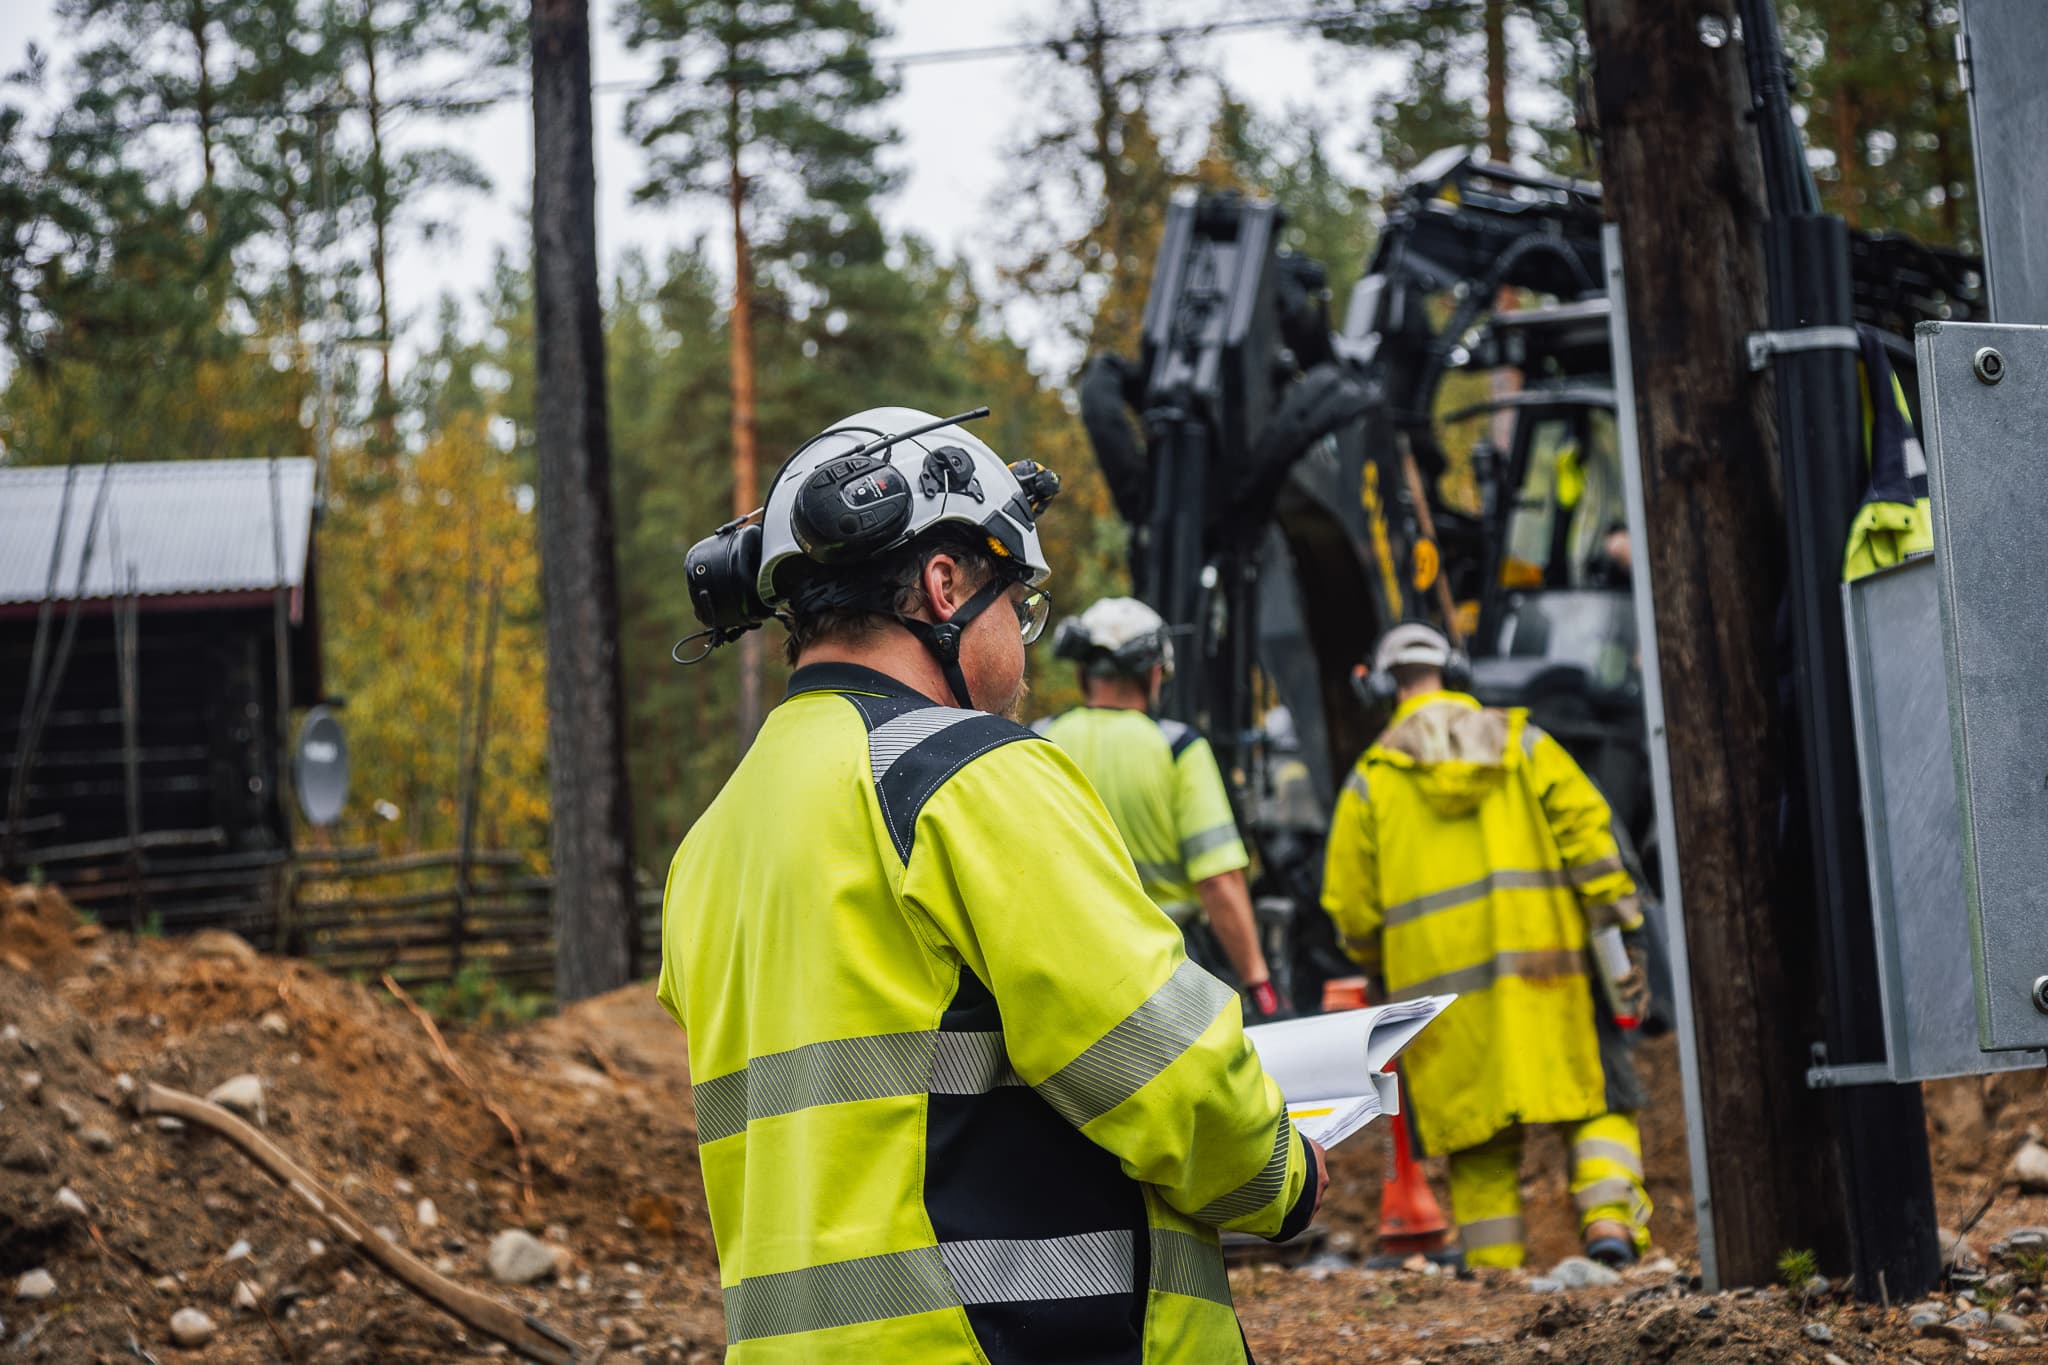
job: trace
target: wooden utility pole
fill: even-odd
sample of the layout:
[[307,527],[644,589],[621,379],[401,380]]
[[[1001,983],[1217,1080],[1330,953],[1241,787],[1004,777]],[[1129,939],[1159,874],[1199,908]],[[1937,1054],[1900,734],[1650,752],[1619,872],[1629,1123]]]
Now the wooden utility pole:
[[1810,1045],[1824,1033],[1809,870],[1791,862],[1779,833],[1779,814],[1799,751],[1778,702],[1774,624],[1783,588],[1784,535],[1769,381],[1744,367],[1744,337],[1766,325],[1763,185],[1732,1],[1586,0],[1605,212],[1621,226],[1649,543],[1635,551],[1651,565],[1679,847],[1664,852],[1683,888],[1716,1245],[1724,1283],[1767,1283],[1782,1252],[1810,1247],[1829,1265],[1845,1259],[1845,1206],[1829,1107],[1805,1082]]
[[602,323],[596,253],[588,0],[533,0],[531,30],[535,173],[533,202],[536,358],[535,382],[553,842],[557,996],[571,1001],[614,988],[631,980],[637,929],[619,639],[619,617],[605,396]]
[[[752,280],[750,247],[745,222],[746,185],[741,166],[744,132],[740,82],[735,78],[728,81],[727,143],[730,208],[734,247],[734,289],[730,316],[732,412],[733,515],[744,516],[759,506],[755,436],[756,424],[754,357],[751,329]],[[750,745],[761,724],[762,636],[752,631],[740,638],[739,694],[736,718],[741,752]],[[737,53],[728,51],[728,66],[736,69]]]

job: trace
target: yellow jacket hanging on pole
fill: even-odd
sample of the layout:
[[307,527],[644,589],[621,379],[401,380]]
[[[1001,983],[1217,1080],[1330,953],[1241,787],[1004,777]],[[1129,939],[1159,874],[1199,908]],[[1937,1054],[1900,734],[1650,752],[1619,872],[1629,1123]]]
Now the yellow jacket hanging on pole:
[[1579,1121],[1608,1110],[1586,950],[1590,923],[1634,929],[1642,917],[1612,834],[1608,803],[1557,742],[1529,723],[1525,711],[1486,710],[1463,693],[1434,692],[1407,700],[1343,785],[1333,817],[1323,898],[1352,957],[1379,973],[1392,1000],[1453,991],[1462,997],[1403,1054],[1419,1134],[1427,1150],[1440,1153],[1476,1147],[1512,1124]]

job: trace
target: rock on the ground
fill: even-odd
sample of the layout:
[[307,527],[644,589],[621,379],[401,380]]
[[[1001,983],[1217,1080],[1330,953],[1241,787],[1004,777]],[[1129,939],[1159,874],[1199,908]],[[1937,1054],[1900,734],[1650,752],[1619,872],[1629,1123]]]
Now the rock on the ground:
[[282,1012],[275,1010],[265,1012],[259,1019],[258,1026],[263,1032],[278,1037],[287,1037],[290,1032],[290,1023]]
[[177,1311],[170,1320],[169,1328],[172,1341],[181,1348],[195,1349],[208,1343],[215,1335],[217,1328],[212,1319],[196,1308],[187,1307]]
[[1604,1287],[1619,1284],[1622,1278],[1616,1271],[1584,1257],[1567,1257],[1551,1269],[1547,1278],[1555,1280],[1570,1288]]
[[491,1244],[486,1257],[487,1268],[496,1281],[506,1284],[528,1284],[544,1278],[554,1272],[557,1264],[557,1250],[522,1230],[509,1229],[499,1233]]
[[1990,1322],[1990,1315],[1982,1308],[1971,1308],[1950,1319],[1950,1325],[1969,1331],[1980,1330]]
[[263,1123],[264,1091],[262,1080],[254,1073],[244,1073],[233,1077],[217,1086],[206,1095],[207,1101],[256,1120],[259,1125]]
[[610,1328],[608,1339],[610,1345],[616,1348],[623,1348],[645,1343],[648,1339],[648,1333],[636,1323],[629,1319],[620,1319],[613,1322]]
[[85,1202],[81,1196],[68,1185],[59,1189],[53,1200],[57,1206],[81,1217],[87,1216],[88,1212]]
[[2008,1312],[2001,1312],[1992,1316],[1989,1324],[1992,1329],[2002,1333],[2012,1335],[2025,1334],[2032,1330],[2031,1325],[2023,1318]]
[[54,1278],[45,1270],[39,1268],[27,1271],[18,1278],[14,1295],[19,1301],[38,1302],[49,1299],[57,1292]]
[[1803,1326],[1803,1333],[1807,1339],[1818,1344],[1830,1344],[1833,1340],[1833,1332],[1826,1324],[1815,1322],[1809,1322]]
[[440,1221],[438,1210],[433,1200],[426,1198],[418,1200],[415,1210],[415,1219],[418,1226],[424,1229],[430,1229],[438,1226]]
[[194,957],[227,960],[246,965],[254,963],[257,958],[256,950],[243,938],[231,932],[217,929],[206,929],[192,935],[184,942],[185,951]]
[[235,1311],[252,1312],[258,1309],[258,1298],[253,1288],[247,1280],[238,1280],[231,1302]]
[[1527,1279],[1526,1286],[1529,1293],[1545,1294],[1561,1292],[1566,1286],[1560,1281],[1552,1278],[1538,1276]]
[[1654,1352],[1662,1349],[1669,1345],[1683,1328],[1683,1313],[1678,1305],[1670,1305],[1647,1316],[1637,1329],[1637,1342]]
[[1937,1312],[1924,1308],[1913,1310],[1909,1317],[1908,1325],[1916,1329],[1924,1329],[1931,1326],[1939,1325],[1942,1321],[1941,1315]]
[[117,1141],[110,1132],[101,1127],[89,1127],[81,1131],[80,1137],[91,1150],[102,1153],[113,1151]]
[[2030,1193],[2048,1192],[2048,1146],[2030,1139],[2015,1152],[2006,1169],[2006,1178],[2020,1186],[2023,1192]]
[[54,1107],[64,1127],[70,1131],[77,1131],[83,1124],[83,1115],[76,1105],[67,1100],[60,1099],[55,1101]]

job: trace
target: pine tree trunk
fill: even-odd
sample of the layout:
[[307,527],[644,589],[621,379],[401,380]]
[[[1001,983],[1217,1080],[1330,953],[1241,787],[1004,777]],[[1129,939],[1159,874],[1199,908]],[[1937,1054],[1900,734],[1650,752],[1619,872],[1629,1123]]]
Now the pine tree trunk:
[[1783,586],[1784,547],[1769,386],[1740,367],[1744,336],[1766,325],[1762,177],[1739,45],[1701,42],[1703,17],[1735,27],[1732,1],[1587,0],[1605,211],[1621,228],[1649,538],[1635,554],[1651,571],[1679,844],[1662,856],[1680,875],[1697,1031],[1713,1234],[1723,1284],[1765,1284],[1782,1251],[1811,1247],[1826,1264],[1842,1260],[1845,1219],[1839,1156],[1827,1103],[1804,1083],[1810,1042],[1823,1036],[1808,869],[1792,865],[1781,844],[1777,813],[1799,751],[1776,702],[1775,618]]
[[632,979],[637,931],[619,641],[619,614],[605,401],[602,323],[596,253],[588,0],[534,0],[531,25],[534,152],[535,397],[553,840],[557,996],[566,1002],[618,987]]
[[379,93],[376,42],[371,10],[365,5],[361,36],[366,75],[366,113],[370,137],[370,203],[373,229],[372,262],[378,310],[380,371],[376,407],[376,439],[378,452],[387,455],[395,450],[396,440],[391,361],[393,331],[388,278],[388,232],[393,209],[383,145],[382,108]]
[[[754,356],[751,329],[752,286],[750,249],[744,218],[746,190],[740,163],[742,139],[740,86],[735,81],[729,84],[728,140],[729,196],[735,255],[734,293],[730,318],[734,516],[745,515],[759,505],[755,441],[756,423]],[[740,753],[746,752],[762,721],[762,635],[754,631],[741,637],[737,724]]]
[[1484,16],[1487,115],[1486,127],[1489,155],[1495,162],[1506,164],[1511,156],[1509,113],[1507,109],[1508,81],[1508,58],[1506,42],[1506,0],[1485,0]]
[[1833,117],[1840,190],[1838,208],[1841,215],[1852,227],[1857,224],[1862,146],[1857,114],[1857,97],[1853,88],[1844,83],[1838,90],[1834,100]]
[[187,28],[193,43],[196,74],[195,89],[195,114],[201,143],[203,187],[208,191],[206,213],[209,232],[214,225],[213,210],[210,193],[216,184],[216,160],[214,140],[214,92],[209,65],[210,44],[206,30],[209,18],[205,0],[191,0],[187,12]]
[[[1967,181],[1958,145],[1961,140],[1957,107],[1963,103],[1959,90],[1955,99],[1948,98],[1937,81],[1934,102],[1934,119],[1937,142],[1935,149],[1936,168],[1943,195],[1939,213],[1944,245],[1960,249],[1963,241],[1963,228],[1958,191]],[[1922,34],[1928,50],[1928,63],[1931,69],[1939,70],[1952,59],[1942,36],[1933,0],[1921,0],[1920,10]]]

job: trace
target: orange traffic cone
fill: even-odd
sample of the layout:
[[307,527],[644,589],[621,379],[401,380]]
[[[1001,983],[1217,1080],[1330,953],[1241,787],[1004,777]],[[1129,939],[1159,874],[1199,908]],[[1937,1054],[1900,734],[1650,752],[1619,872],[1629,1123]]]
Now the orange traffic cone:
[[1450,1228],[1421,1167],[1412,1153],[1406,1114],[1395,1114],[1390,1121],[1391,1166],[1382,1187],[1378,1239],[1383,1253],[1403,1257],[1419,1253],[1426,1254],[1442,1249]]
[[[1389,1117],[1391,1158],[1389,1172],[1382,1185],[1380,1221],[1377,1232],[1381,1252],[1366,1263],[1373,1268],[1396,1268],[1408,1257],[1419,1253],[1441,1262],[1457,1263],[1460,1258],[1448,1242],[1450,1227],[1420,1166],[1414,1157],[1405,1112]],[[1325,1012],[1365,1007],[1368,994],[1364,977],[1330,980],[1325,986],[1323,1005]],[[1384,1070],[1394,1072],[1397,1066],[1390,1062]]]

